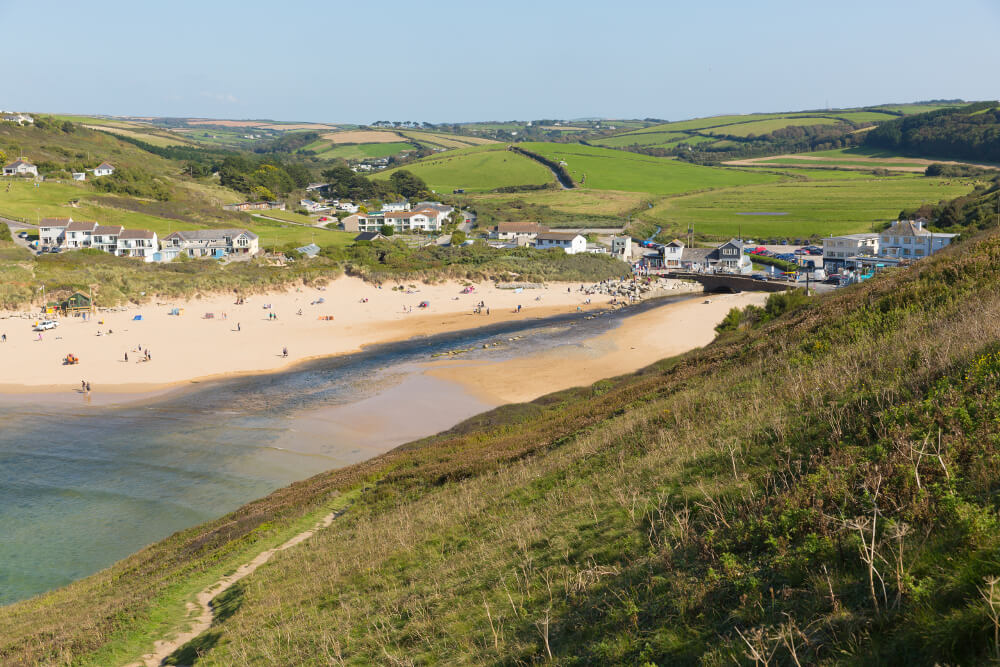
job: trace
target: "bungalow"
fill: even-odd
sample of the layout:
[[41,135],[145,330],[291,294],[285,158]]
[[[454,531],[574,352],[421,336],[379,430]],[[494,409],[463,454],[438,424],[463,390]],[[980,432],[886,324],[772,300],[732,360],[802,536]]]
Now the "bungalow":
[[120,225],[97,225],[91,235],[91,247],[99,249],[112,254],[117,254],[118,238],[125,229]]
[[534,242],[534,246],[539,249],[544,249],[559,248],[568,254],[575,254],[587,251],[586,237],[575,233],[543,232],[536,235]]
[[115,170],[113,166],[107,162],[103,162],[98,166],[93,171],[95,177],[99,177],[111,175],[113,174]]
[[57,247],[62,245],[64,241],[66,227],[72,222],[72,218],[43,218],[39,224],[39,244],[42,246],[53,246]]
[[937,252],[950,244],[957,234],[931,232],[924,228],[923,220],[916,221],[898,221],[881,233],[879,242],[878,255],[884,258],[907,259],[919,259]]
[[242,212],[253,210],[285,210],[286,207],[284,202],[272,201],[260,201],[256,202],[246,202],[222,205],[224,210]]
[[147,262],[152,262],[159,248],[157,237],[154,231],[138,229],[132,230],[125,229],[118,236],[115,254],[121,257],[141,258]]
[[98,226],[96,222],[72,221],[66,226],[64,231],[65,235],[62,245],[67,248],[72,249],[88,248],[91,247],[92,234]]
[[259,252],[259,236],[245,229],[204,229],[173,232],[163,239],[164,256],[175,255],[169,250],[175,250],[186,253],[190,257],[209,257],[220,258],[231,254],[254,255]]
[[3,167],[3,176],[38,176],[38,171],[35,165],[19,159]]
[[502,222],[489,229],[489,238],[492,239],[506,241],[533,240],[538,234],[542,233],[549,232],[549,228],[534,222]]

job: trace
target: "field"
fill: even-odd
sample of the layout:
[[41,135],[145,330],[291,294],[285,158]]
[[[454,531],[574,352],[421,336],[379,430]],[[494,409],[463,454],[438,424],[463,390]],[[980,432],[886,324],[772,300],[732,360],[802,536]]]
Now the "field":
[[390,131],[366,130],[351,130],[347,131],[325,133],[321,135],[322,138],[329,141],[334,144],[351,143],[357,144],[370,143],[383,143],[398,142],[402,139],[399,133]]
[[406,130],[400,130],[399,134],[405,137],[430,146],[451,149],[492,143],[496,143],[492,140],[483,138],[424,131]]
[[718,128],[714,128],[704,131],[708,134],[717,135],[730,135],[744,137],[754,134],[758,135],[767,134],[786,127],[801,126],[823,125],[827,124],[832,125],[839,122],[836,118],[816,117],[806,118],[784,118],[733,124]]
[[[426,158],[399,168],[407,170],[422,178],[432,190],[449,194],[455,189],[463,189],[469,192],[484,192],[502,187],[542,184],[553,182],[555,178],[546,167],[528,158],[508,151],[500,144],[490,144],[482,146],[462,149]],[[373,178],[379,179],[388,178],[396,169],[377,173]]]
[[328,145],[322,142],[315,142],[309,146],[317,146],[319,148],[305,147],[309,150],[316,150],[316,157],[323,159],[329,159],[340,158],[348,160],[360,160],[368,158],[375,158],[392,156],[404,151],[413,151],[417,149],[413,143],[401,142],[372,143]]
[[152,145],[162,147],[176,145],[191,145],[193,142],[178,133],[173,133],[163,130],[162,131],[149,128],[145,130],[136,130],[119,127],[115,125],[106,124],[104,125],[83,125],[87,128],[111,133],[140,140]]
[[810,168],[838,167],[844,169],[868,170],[881,169],[903,172],[922,173],[929,164],[942,161],[903,156],[882,150],[863,147],[847,148],[769,157],[730,161],[725,164],[740,166],[767,165],[780,165]]
[[521,147],[557,162],[561,160],[566,162],[566,168],[575,182],[588,189],[626,191],[665,195],[722,187],[770,182],[778,178],[771,175],[694,165],[673,160],[642,155],[610,149],[571,144],[525,143]]
[[488,202],[509,205],[519,203],[535,204],[548,207],[555,211],[573,215],[586,216],[591,215],[624,217],[628,212],[637,208],[650,198],[642,193],[601,190],[575,189],[573,190],[549,190],[519,194],[491,194],[475,195],[468,198],[471,203]]
[[[733,188],[666,199],[640,216],[642,221],[662,226],[664,237],[682,233],[691,226],[697,234],[718,238],[742,235],[754,237],[805,237],[870,231],[874,225],[893,220],[903,208],[914,208],[925,202],[935,203],[971,192],[973,181],[953,179],[878,177],[873,176],[866,179],[846,179],[831,181],[798,181]],[[786,214],[772,216],[739,214],[760,212]]]

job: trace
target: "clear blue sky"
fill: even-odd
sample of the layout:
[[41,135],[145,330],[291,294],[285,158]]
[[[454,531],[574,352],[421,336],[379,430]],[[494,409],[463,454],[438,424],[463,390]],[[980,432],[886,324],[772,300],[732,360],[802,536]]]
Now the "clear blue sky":
[[453,0],[356,2],[295,0],[223,2],[215,0],[155,2],[113,0],[43,3],[0,0],[0,40],[8,57],[0,67],[0,108],[48,112],[358,122],[381,120],[453,121],[591,117],[658,117],[672,120],[721,113],[841,107],[934,98],[997,99],[1000,95],[1000,0],[844,0],[834,3],[788,0],[531,1],[475,2]]

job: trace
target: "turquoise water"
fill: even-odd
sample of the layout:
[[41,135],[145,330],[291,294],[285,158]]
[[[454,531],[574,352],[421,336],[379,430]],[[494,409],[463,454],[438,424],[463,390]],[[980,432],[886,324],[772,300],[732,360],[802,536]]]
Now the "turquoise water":
[[[0,402],[0,605],[55,588],[92,573],[176,531],[213,518],[300,478],[367,458],[388,446],[385,440],[351,427],[366,413],[388,420],[406,420],[419,413],[434,410],[436,421],[416,420],[411,433],[401,424],[393,425],[406,440],[436,432],[489,407],[462,393],[456,386],[415,375],[415,364],[428,361],[433,353],[458,348],[476,348],[467,358],[502,358],[578,341],[600,333],[615,325],[616,315],[587,320],[576,316],[554,320],[509,324],[471,334],[445,335],[386,346],[348,357],[317,362],[286,373],[219,382],[142,404],[102,407],[28,396]],[[515,348],[481,350],[482,344],[507,340],[511,335],[526,334]]]

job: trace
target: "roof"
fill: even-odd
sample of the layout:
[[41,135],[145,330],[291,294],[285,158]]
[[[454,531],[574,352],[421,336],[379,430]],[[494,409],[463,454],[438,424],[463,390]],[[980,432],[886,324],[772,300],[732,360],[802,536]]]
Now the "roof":
[[296,250],[311,257],[315,256],[320,252],[321,248],[313,242],[309,244],[301,247],[296,248]]
[[110,234],[117,235],[121,233],[124,228],[119,225],[98,225],[93,232],[96,235],[106,235]]
[[94,169],[114,169],[113,165],[107,162],[103,162]]
[[575,233],[545,232],[538,234],[537,239],[540,240],[565,240],[570,241],[578,237],[582,237],[582,235]]
[[419,208],[432,208],[440,212],[450,212],[454,210],[454,207],[437,202],[419,202],[415,205]]
[[688,247],[684,249],[681,261],[697,263],[703,263],[711,259],[717,248],[700,248]]
[[499,233],[537,233],[548,232],[549,228],[541,225],[535,222],[502,222],[495,225],[495,230]]
[[666,244],[664,244],[668,247],[677,247],[684,248],[685,244],[681,241],[678,239],[673,239],[673,240]]
[[156,236],[153,231],[141,229],[125,229],[119,235],[119,239],[152,239]]
[[856,233],[854,234],[845,234],[827,237],[825,239],[840,239],[863,240],[877,239],[880,235],[877,233]]
[[72,222],[72,218],[42,218],[39,224],[40,227],[66,227]]
[[929,236],[932,234],[920,224],[911,220],[901,221],[896,222],[887,229],[884,233],[888,233],[893,235],[906,236]]
[[77,221],[72,221],[65,228],[67,232],[92,231],[97,227],[97,222]]
[[25,161],[19,159],[5,166],[5,168],[15,168],[19,166],[25,166],[34,167],[35,165]]
[[359,234],[354,238],[354,242],[361,241],[370,241],[378,239],[385,238],[381,233],[377,232],[363,232]]
[[171,233],[166,238],[176,237],[186,241],[215,241],[220,240],[226,237],[236,237],[242,234],[251,239],[258,238],[256,234],[244,229],[202,229],[198,230],[191,230],[179,231]]

